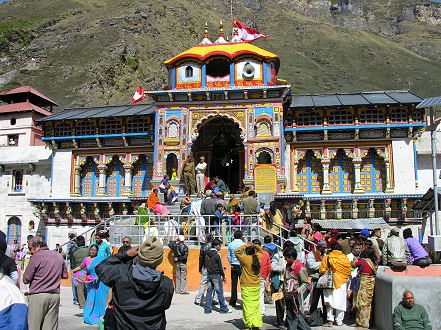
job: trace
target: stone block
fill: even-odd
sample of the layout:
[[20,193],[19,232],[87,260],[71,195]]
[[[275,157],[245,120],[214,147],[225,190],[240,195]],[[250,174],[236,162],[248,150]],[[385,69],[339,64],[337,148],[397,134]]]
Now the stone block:
[[415,297],[415,303],[419,304],[425,307],[434,330],[441,322],[441,315],[439,312],[441,309],[441,301],[438,299],[441,294],[441,265],[432,265],[423,269],[417,266],[408,266],[407,270],[403,272],[395,272],[388,267],[379,267],[376,278],[375,285],[374,304],[375,328],[379,330],[393,330],[393,319],[392,315],[395,307],[399,304],[402,299],[402,295],[405,290],[409,290],[413,292]]

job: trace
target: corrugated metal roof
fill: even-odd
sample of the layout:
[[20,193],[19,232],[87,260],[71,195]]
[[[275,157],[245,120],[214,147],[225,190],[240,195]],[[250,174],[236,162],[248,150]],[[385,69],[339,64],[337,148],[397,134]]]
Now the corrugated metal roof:
[[368,105],[383,104],[391,104],[389,105],[408,103],[416,103],[421,102],[422,98],[421,98],[409,91],[380,91],[376,92],[367,92],[348,94],[332,94],[310,95],[293,95],[291,101],[290,108],[302,108],[325,107]]
[[92,119],[99,118],[120,117],[137,116],[154,114],[157,107],[153,104],[141,104],[133,105],[131,104],[129,105],[108,106],[98,107],[78,108],[70,109],[66,109],[59,113],[41,119],[37,122],[45,122],[67,120],[75,120]]
[[316,107],[327,106],[339,106],[342,104],[341,103],[337,97],[336,95],[314,95],[313,97],[312,95],[313,102]]
[[362,218],[360,219],[355,219],[333,220],[312,220],[313,223],[317,223],[321,225],[323,229],[335,229],[356,230],[361,230],[365,228],[372,230],[377,228],[386,229],[390,228],[383,218]]
[[441,96],[437,97],[435,97],[424,99],[421,103],[417,105],[417,108],[421,108],[434,106],[441,105]]

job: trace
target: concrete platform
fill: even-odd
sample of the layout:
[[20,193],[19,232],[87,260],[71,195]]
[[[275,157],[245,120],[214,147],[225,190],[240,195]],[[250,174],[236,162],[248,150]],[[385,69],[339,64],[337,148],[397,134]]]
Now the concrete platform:
[[[242,309],[233,310],[232,314],[220,314],[215,310],[209,315],[205,315],[203,311],[203,307],[194,305],[193,302],[197,292],[193,292],[188,295],[174,295],[171,307],[166,313],[167,321],[167,329],[204,329],[208,330],[217,329],[245,329],[242,319]],[[59,318],[59,330],[66,330],[96,329],[97,325],[87,325],[83,323],[82,312],[77,305],[72,305],[72,291],[70,287],[61,287],[61,300]],[[263,317],[264,324],[262,329],[277,329],[276,325],[275,309],[274,305],[266,305],[267,315]],[[333,327],[339,330],[350,330],[355,328],[344,325],[339,327],[335,326]],[[330,328],[318,327],[314,327],[314,329],[322,330]],[[227,302],[229,299],[229,292],[226,292]]]

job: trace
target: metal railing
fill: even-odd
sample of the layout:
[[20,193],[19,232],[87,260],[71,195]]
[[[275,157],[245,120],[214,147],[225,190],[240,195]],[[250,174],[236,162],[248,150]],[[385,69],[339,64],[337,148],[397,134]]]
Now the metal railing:
[[[272,235],[275,243],[280,249],[290,237],[290,230],[273,222],[272,227],[278,228],[272,232],[263,226],[264,221],[260,215],[240,215],[236,221],[227,217],[221,221],[213,215],[150,215],[116,215],[87,230],[80,234],[86,239],[86,245],[93,243],[95,234],[100,231],[108,231],[110,236],[109,240],[111,245],[115,247],[121,247],[124,236],[130,236],[133,246],[140,245],[147,237],[155,236],[161,240],[165,245],[174,240],[180,235],[184,236],[186,244],[191,247],[198,247],[205,242],[206,233],[212,233],[214,237],[219,238],[225,246],[234,239],[233,235],[236,230],[242,230],[245,240],[259,239],[262,243],[265,235]],[[303,242],[303,250],[306,254],[309,250],[305,248],[305,245],[314,245],[316,244],[304,238],[300,238]],[[75,239],[72,239],[60,245],[60,247],[66,246],[66,260],[68,255],[68,244]]]

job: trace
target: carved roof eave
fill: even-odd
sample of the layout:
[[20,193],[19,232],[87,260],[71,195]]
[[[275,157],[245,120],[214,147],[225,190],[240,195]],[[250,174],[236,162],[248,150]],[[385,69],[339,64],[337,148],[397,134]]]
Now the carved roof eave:
[[259,90],[283,90],[290,89],[292,85],[282,85],[268,86],[262,85],[260,86],[238,86],[216,87],[199,88],[189,89],[173,89],[167,90],[149,91],[145,91],[145,94],[150,95],[166,95],[170,93],[177,94],[197,93],[202,94],[206,92],[222,92],[227,91],[232,92],[236,92]]

